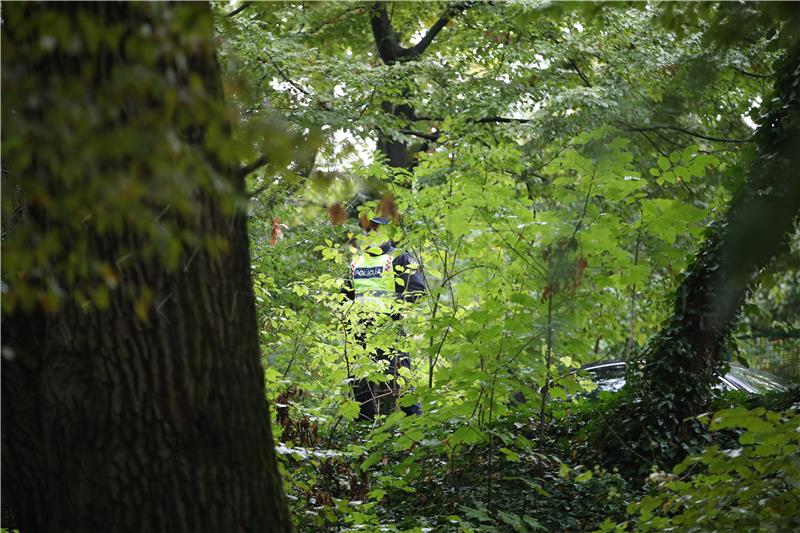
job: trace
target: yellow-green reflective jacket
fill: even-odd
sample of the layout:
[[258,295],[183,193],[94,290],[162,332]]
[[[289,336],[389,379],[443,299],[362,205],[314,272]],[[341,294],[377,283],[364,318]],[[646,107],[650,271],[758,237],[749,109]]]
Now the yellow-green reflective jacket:
[[395,291],[395,276],[393,270],[394,255],[387,253],[373,255],[366,253],[356,257],[351,266],[351,273],[356,304],[367,310],[382,312],[388,312],[396,296]]

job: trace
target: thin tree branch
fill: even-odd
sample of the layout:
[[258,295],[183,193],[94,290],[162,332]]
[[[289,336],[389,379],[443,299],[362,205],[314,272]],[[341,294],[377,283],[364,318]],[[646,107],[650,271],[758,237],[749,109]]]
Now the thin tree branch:
[[[467,122],[477,124],[511,123],[528,123],[532,122],[532,119],[493,116],[474,119],[468,119]],[[427,133],[409,129],[401,129],[400,133],[412,135],[432,141],[436,141],[440,135],[439,133]],[[441,121],[445,119],[440,117],[416,117],[413,121]]]
[[[314,167],[318,151],[315,149],[310,158],[304,161],[294,173],[302,179],[293,185],[286,188],[287,194],[291,195],[308,179]],[[241,168],[239,172],[242,173],[242,178],[246,175],[269,162],[267,156],[262,156],[252,163]],[[246,194],[248,198],[254,198],[272,187],[273,183],[267,183]],[[274,194],[265,202],[270,204],[275,197]],[[257,166],[255,165],[263,161],[261,165]]]
[[[478,124],[509,123],[527,123],[532,122],[532,119],[517,118],[509,117],[501,117],[495,116],[493,117],[487,117],[476,119],[468,119],[468,122]],[[432,142],[436,142],[442,134],[438,133],[429,133],[408,129],[401,129],[399,132],[406,135],[410,135],[425,139]],[[415,120],[419,121],[423,120],[430,121],[439,121],[444,120],[441,118],[419,117]]]
[[226,17],[232,17],[240,13],[249,7],[255,2],[252,1],[244,1],[235,9],[227,14]]
[[570,57],[568,61],[573,69],[579,76],[583,82],[586,87],[592,88],[592,85],[588,79],[580,69],[574,59]]
[[742,69],[735,67],[730,67],[735,71],[743,75],[757,79],[769,79],[775,76],[775,73],[765,74],[758,74],[746,71]]
[[371,106],[372,102],[376,89],[376,87],[373,87],[372,91],[371,91],[366,103],[362,108],[358,115],[357,119],[360,120],[369,107]]
[[637,127],[626,126],[623,128],[627,131],[636,132],[656,132],[662,130],[667,130],[679,132],[684,134],[703,139],[716,142],[735,143],[750,143],[755,142],[751,139],[741,139],[727,138],[708,135],[692,131],[681,127],[663,125],[665,126]]
[[405,135],[410,135],[425,139],[432,142],[436,142],[440,136],[440,133],[427,133],[414,130],[406,129],[402,129],[398,131]]
[[644,137],[655,149],[659,154],[665,157],[668,157],[668,154],[659,147],[645,132],[639,131],[638,133]]
[[318,32],[327,25],[334,24],[341,21],[342,17],[343,17],[351,13],[362,11],[367,8],[364,6],[354,6],[356,7],[351,7],[336,15],[328,19],[323,21],[315,27],[305,32],[298,30],[297,34],[308,35],[314,34]]
[[237,172],[237,177],[241,179],[245,177],[254,171],[266,165],[269,161],[269,156],[263,155],[250,163],[242,166]]
[[532,119],[492,116],[494,117],[487,117],[476,119],[472,119],[468,121],[471,122],[480,124],[489,123],[528,123],[532,121]]
[[422,54],[427,48],[438,34],[454,16],[462,12],[473,5],[475,2],[461,2],[447,8],[437,21],[428,30],[418,43],[411,47],[408,51],[409,56],[413,58]]
[[[332,111],[330,107],[322,100],[314,97],[314,95],[291,79],[288,74],[282,69],[265,48],[263,51],[269,61],[283,80],[288,83],[298,91],[309,98],[317,101],[322,109],[326,111]],[[261,62],[265,62],[262,58]]]
[[675,141],[664,134],[658,131],[654,132],[658,137],[666,142],[670,143],[672,145],[680,147],[684,147],[684,145]]
[[[492,116],[490,117],[486,117],[474,119],[468,119],[468,122],[475,123],[525,123],[532,122],[532,119],[508,117]],[[411,120],[416,122],[421,121],[441,122],[445,119],[442,117],[416,116]]]

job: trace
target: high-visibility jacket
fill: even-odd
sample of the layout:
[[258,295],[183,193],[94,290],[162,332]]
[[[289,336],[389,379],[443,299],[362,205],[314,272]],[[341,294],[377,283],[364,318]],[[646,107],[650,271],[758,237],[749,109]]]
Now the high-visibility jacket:
[[396,297],[395,285],[396,281],[393,264],[395,258],[393,253],[383,253],[377,255],[367,253],[357,256],[351,264],[351,276],[355,302],[360,306],[371,311],[388,312],[393,301]]
[[[368,305],[373,305],[380,311],[386,312],[388,307],[391,307],[392,298],[414,303],[426,290],[425,280],[416,260],[410,253],[397,250],[389,240],[378,247],[372,247],[363,255],[357,256],[351,264],[350,275],[345,281],[342,292],[349,299],[355,301],[357,296],[355,286],[359,285],[360,301]],[[380,277],[377,270],[360,270],[358,282],[354,277],[356,265],[362,268],[374,268],[378,266],[382,267]],[[393,260],[387,272],[387,256]],[[400,319],[400,314],[393,314],[394,318]],[[391,279],[395,280],[392,288]],[[380,302],[375,298],[382,298]]]

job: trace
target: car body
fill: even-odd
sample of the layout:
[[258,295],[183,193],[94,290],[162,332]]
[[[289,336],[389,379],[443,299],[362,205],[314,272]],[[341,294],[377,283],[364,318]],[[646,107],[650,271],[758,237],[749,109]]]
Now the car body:
[[[724,390],[737,390],[752,394],[759,394],[776,391],[787,391],[792,387],[792,383],[784,379],[762,370],[747,368],[741,365],[730,363],[728,372],[719,377],[719,389]],[[594,363],[584,366],[582,370],[588,372],[600,391],[619,391],[625,384],[625,374],[626,362],[617,360]]]

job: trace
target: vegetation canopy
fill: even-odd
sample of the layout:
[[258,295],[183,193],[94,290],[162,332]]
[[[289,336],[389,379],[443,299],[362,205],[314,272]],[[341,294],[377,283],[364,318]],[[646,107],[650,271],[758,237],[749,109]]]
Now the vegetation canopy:
[[[793,4],[777,2],[220,2],[202,3],[7,4],[2,12],[2,253],[3,526],[28,531],[152,530],[359,531],[786,531],[800,528],[798,452],[800,355],[800,20]],[[614,362],[618,373],[606,378],[597,362]]]

